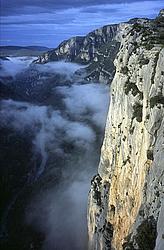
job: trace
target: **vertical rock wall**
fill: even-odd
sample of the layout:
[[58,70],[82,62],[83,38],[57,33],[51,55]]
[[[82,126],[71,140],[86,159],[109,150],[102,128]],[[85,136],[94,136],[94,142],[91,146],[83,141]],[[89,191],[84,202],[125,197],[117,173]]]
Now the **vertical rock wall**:
[[104,140],[102,148],[100,164],[99,163],[98,175],[93,178],[89,195],[88,216],[89,249],[100,250],[115,249],[119,250],[123,249],[164,250],[164,207],[163,202],[164,180],[164,48],[161,40],[161,35],[163,31],[163,15],[161,11],[161,15],[157,21],[152,23],[148,21],[138,21],[134,24],[128,24],[123,27],[120,50],[115,60],[116,72],[111,88],[111,102],[107,120]]

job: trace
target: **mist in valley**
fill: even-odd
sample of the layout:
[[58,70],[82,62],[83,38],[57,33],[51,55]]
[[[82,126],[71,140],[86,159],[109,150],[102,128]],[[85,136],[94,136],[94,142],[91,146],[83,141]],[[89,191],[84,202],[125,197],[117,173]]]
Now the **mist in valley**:
[[[27,241],[27,249],[37,249],[40,245],[40,249],[51,250],[59,249],[74,250],[82,250],[87,249],[87,198],[91,180],[97,169],[107,113],[109,104],[109,87],[105,85],[97,83],[88,83],[83,78],[76,80],[75,72],[81,68],[80,65],[62,62],[57,62],[40,65],[31,66],[32,59],[9,58],[10,61],[3,61],[1,64],[1,77],[8,75],[12,76],[14,80],[14,85],[19,83],[20,88],[16,88],[17,92],[21,88],[22,93],[34,92],[40,83],[40,97],[34,101],[32,94],[27,98],[19,100],[9,97],[1,99],[0,104],[1,108],[0,110],[1,130],[7,129],[7,139],[14,133],[28,141],[31,146],[32,156],[29,160],[25,174],[24,181],[12,194],[6,205],[8,208],[12,202],[12,208],[16,210],[19,203],[24,203],[21,213],[23,214],[20,220],[24,227],[32,229],[33,234],[39,233],[39,243],[34,240],[32,234]],[[28,84],[22,76],[23,74],[27,75],[29,68],[33,69],[33,66],[37,72],[38,77]],[[13,198],[23,188],[24,195],[28,194],[25,202],[22,194],[17,196],[15,203],[13,203]],[[8,225],[8,220],[12,218],[9,210],[5,224]],[[46,99],[43,92],[47,88],[49,94]],[[56,79],[53,84],[52,78],[50,83],[50,74]],[[7,146],[12,149],[9,139]],[[8,65],[12,63],[13,63],[12,71]],[[44,82],[40,82],[40,77],[44,77]],[[6,83],[13,87],[12,79],[10,83]],[[49,74],[43,76],[44,73]],[[60,81],[56,80],[60,77]],[[19,78],[21,74],[21,80]]]

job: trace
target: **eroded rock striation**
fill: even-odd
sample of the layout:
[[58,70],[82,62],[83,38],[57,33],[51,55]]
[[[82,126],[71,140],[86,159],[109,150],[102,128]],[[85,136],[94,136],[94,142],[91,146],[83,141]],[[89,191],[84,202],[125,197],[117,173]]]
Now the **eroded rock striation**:
[[[53,61],[64,60],[69,62],[73,62],[88,65],[85,69],[86,74],[85,78],[89,81],[89,80],[110,83],[112,80],[115,72],[115,68],[113,62],[116,55],[118,51],[120,43],[119,41],[120,25],[115,24],[113,25],[108,25],[101,28],[95,30],[91,32],[85,36],[78,37],[74,37],[65,41],[60,44],[57,48],[47,52],[40,56],[39,55],[38,59],[34,62],[42,64]],[[81,75],[81,71],[76,73]]]
[[88,214],[88,223],[89,245],[89,250],[107,250],[111,249],[120,250],[124,249],[129,250],[135,249],[144,250],[164,250],[164,155],[164,12],[163,9],[155,20],[138,19],[131,23],[122,24],[122,35],[120,39],[121,45],[115,61],[116,71],[111,87],[111,102],[108,115],[100,162],[97,175],[93,178],[89,195]]

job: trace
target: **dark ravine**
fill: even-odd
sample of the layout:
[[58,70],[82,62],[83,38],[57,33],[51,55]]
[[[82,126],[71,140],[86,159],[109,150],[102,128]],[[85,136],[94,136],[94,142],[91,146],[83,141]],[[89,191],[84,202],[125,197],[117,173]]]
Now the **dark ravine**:
[[[108,94],[108,86],[90,83],[81,77],[74,76],[74,68],[79,69],[79,65],[59,63],[60,64],[41,65],[31,64],[15,74],[9,71],[0,77],[1,84],[0,103],[0,117],[1,121],[0,130],[1,145],[0,148],[1,161],[0,188],[0,193],[2,200],[0,210],[0,248],[7,250],[13,249],[17,250],[42,249],[52,250],[57,249],[64,249],[71,250],[82,249],[87,249],[87,191],[89,187],[91,177],[95,173],[99,158],[102,139],[109,99]],[[4,65],[15,67],[17,58],[7,58],[9,59],[1,62],[2,70]],[[94,119],[98,116],[100,115],[100,119]],[[68,104],[64,100],[68,99]],[[24,62],[24,58],[20,59]]]

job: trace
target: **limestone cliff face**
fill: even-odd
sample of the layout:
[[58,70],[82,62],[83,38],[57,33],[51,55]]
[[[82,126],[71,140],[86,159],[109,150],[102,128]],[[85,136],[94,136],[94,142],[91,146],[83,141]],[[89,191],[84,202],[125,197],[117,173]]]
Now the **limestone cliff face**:
[[103,250],[112,249],[119,250],[123,249],[156,250],[164,250],[164,158],[164,49],[163,47],[164,21],[163,10],[157,19],[152,21],[145,20],[136,22],[132,24],[128,23],[122,27],[122,34],[120,50],[115,60],[116,72],[111,87],[111,101],[106,126],[105,134],[98,171],[98,175],[93,178],[89,195],[88,216],[89,250]]

